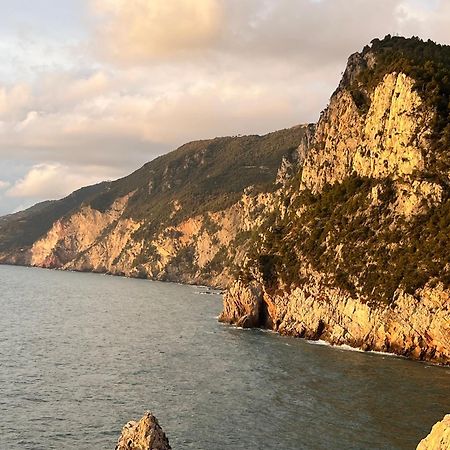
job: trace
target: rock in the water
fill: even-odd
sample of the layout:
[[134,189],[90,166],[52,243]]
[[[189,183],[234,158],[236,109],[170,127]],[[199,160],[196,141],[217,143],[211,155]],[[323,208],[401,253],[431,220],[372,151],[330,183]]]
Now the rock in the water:
[[168,439],[159,424],[155,416],[149,412],[146,412],[142,418],[138,422],[134,421],[131,421],[126,424],[123,429],[115,450],[171,450]]
[[421,441],[418,446],[416,450],[450,450],[450,414],[447,414],[443,419],[443,420],[435,424],[432,429],[428,436]]

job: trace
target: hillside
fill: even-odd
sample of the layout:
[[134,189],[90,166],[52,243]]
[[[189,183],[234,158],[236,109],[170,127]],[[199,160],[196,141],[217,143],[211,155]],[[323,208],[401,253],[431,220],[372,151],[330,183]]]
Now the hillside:
[[100,184],[83,188],[74,192],[62,200],[54,201],[46,201],[35,205],[23,211],[0,217],[0,255],[4,252],[23,252],[50,229],[55,221],[77,208],[83,203],[100,192],[107,189],[109,184],[105,182]]
[[397,353],[412,358],[448,364],[450,360],[450,47],[427,41],[388,36],[382,40],[376,39],[359,53],[351,55],[341,81],[316,125],[305,125],[261,136],[219,138],[190,143],[149,163],[124,179],[83,189],[62,200],[38,205],[24,212],[0,218],[0,262],[87,271],[227,287],[221,321],[233,324],[269,328],[281,333],[372,350]]
[[[119,180],[81,189],[61,200],[39,204],[23,212],[0,218],[0,262],[7,263],[95,271],[172,280],[182,279],[188,282],[209,282],[223,286],[231,275],[217,267],[223,279],[215,282],[211,278],[209,263],[216,264],[224,254],[223,246],[239,232],[240,213],[235,206],[232,215],[222,213],[238,203],[245,189],[250,188],[255,192],[268,192],[274,189],[274,181],[283,158],[295,164],[297,147],[310,135],[311,126],[298,126],[261,136],[227,137],[189,143],[148,163],[130,175]],[[224,229],[220,237],[215,237],[212,243],[209,235],[217,229]],[[223,225],[221,215],[226,217]]]

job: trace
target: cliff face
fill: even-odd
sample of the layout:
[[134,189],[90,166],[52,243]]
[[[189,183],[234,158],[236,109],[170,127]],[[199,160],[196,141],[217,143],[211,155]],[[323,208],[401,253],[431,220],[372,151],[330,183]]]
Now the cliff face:
[[422,289],[418,294],[421,300],[401,291],[390,305],[368,305],[353,298],[343,290],[328,286],[322,275],[316,274],[313,279],[301,287],[296,288],[291,292],[269,293],[262,284],[255,282],[248,284],[236,282],[224,296],[224,308],[219,320],[245,327],[258,327],[269,328],[282,334],[314,340],[324,340],[334,345],[347,345],[365,350],[389,352],[415,359],[426,360],[446,364],[450,359],[450,304],[448,293],[440,286]]
[[379,179],[388,177],[398,179],[424,169],[424,158],[428,145],[427,138],[431,132],[430,127],[434,112],[425,107],[417,92],[413,90],[414,80],[402,73],[388,73],[370,96],[370,107],[366,115],[361,115],[348,89],[342,86],[333,96],[328,107],[322,115],[319,121],[315,138],[317,145],[308,156],[303,171],[302,180],[305,187],[317,193],[327,183],[331,184],[342,181],[354,172],[360,176]]
[[[46,235],[34,243],[31,249],[31,265],[46,267],[63,267],[71,261],[79,258],[81,254],[88,253],[100,238],[107,233],[113,235],[130,196],[125,196],[115,201],[110,209],[104,212],[96,210],[89,206],[84,206],[68,217],[56,221]],[[116,257],[121,250],[120,246],[115,252],[113,248],[105,248],[105,262]],[[125,227],[127,231],[137,226],[132,221],[128,220]],[[110,241],[115,241],[114,236],[111,236]]]
[[[100,185],[85,195],[74,194],[63,200],[43,205],[36,209],[46,217],[51,214],[56,220],[42,222],[35,208],[0,220],[0,249],[0,262],[84,271],[104,272],[119,275],[214,285],[225,288],[232,281],[234,268],[240,263],[245,253],[242,248],[258,220],[258,212],[263,208],[270,210],[271,193],[279,183],[291,176],[303,161],[313,127],[304,125],[262,136],[223,138],[192,143],[150,163],[124,179]],[[20,224],[31,234],[31,238],[26,238]]]
[[298,176],[272,196],[281,211],[276,218],[267,218],[237,280],[225,296],[221,321],[238,325],[267,327],[281,333],[313,339],[323,339],[333,344],[345,344],[363,349],[395,353],[413,358],[448,364],[450,360],[450,260],[449,167],[446,161],[443,139],[436,141],[437,109],[419,93],[417,80],[402,72],[379,73],[385,57],[372,48],[351,57],[342,81],[319,120],[312,143]]
[[124,212],[133,194],[122,197],[115,201],[110,209],[101,212],[89,206],[83,206],[74,213],[56,221],[48,232],[27,251],[25,263],[34,266],[48,268],[58,268],[81,271],[90,271],[120,275],[211,285],[218,287],[227,287],[233,280],[231,269],[242,261],[243,255],[241,247],[246,241],[246,236],[260,220],[258,210],[273,211],[274,206],[271,195],[267,193],[253,193],[250,187],[238,202],[225,210],[198,215],[182,221],[178,224],[164,227],[158,232],[149,236],[141,237],[138,233],[146,222],[124,217]]

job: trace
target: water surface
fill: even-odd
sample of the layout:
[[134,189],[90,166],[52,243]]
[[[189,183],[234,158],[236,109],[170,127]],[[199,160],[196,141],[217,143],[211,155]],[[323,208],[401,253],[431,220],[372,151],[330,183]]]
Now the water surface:
[[219,324],[215,318],[221,310],[221,297],[202,288],[98,275],[0,266],[0,449],[113,449],[123,425],[132,418],[139,418],[147,408],[154,412],[168,435],[174,450],[271,449],[284,450],[413,449],[434,423],[450,410],[450,370],[393,357],[346,351],[256,330],[244,331]]

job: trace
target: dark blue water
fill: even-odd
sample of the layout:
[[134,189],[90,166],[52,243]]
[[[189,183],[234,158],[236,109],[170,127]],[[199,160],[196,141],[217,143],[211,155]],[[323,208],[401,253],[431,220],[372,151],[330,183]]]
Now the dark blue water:
[[168,435],[174,449],[218,450],[227,449],[314,449],[413,449],[434,423],[450,410],[450,370],[391,357],[346,351],[259,331],[243,331],[220,325],[215,318],[222,308],[220,295],[205,295],[207,289],[106,276],[0,266],[0,449],[113,449],[122,427],[128,420],[140,417],[146,409],[153,410]]

